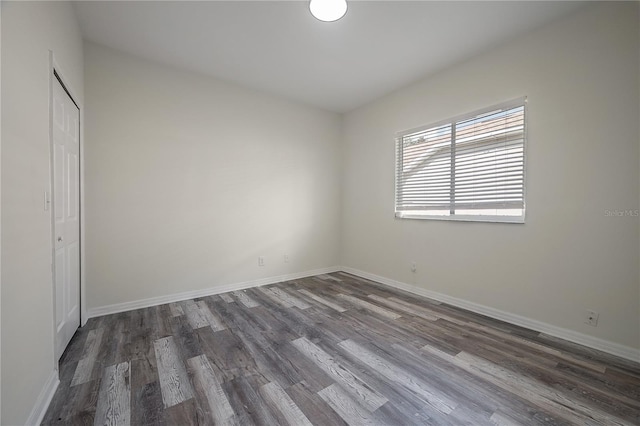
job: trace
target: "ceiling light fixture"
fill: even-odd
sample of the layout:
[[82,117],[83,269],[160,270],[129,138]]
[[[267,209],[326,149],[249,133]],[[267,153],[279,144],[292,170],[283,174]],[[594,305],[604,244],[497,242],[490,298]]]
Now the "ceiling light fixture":
[[312,15],[320,21],[329,22],[335,21],[343,17],[347,11],[347,0],[310,0],[309,7]]

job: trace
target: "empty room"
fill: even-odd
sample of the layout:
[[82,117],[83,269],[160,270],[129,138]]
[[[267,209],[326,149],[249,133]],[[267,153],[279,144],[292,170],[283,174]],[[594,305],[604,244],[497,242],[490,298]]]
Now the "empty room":
[[2,1],[0,8],[0,425],[639,425],[640,414],[640,1],[377,1],[341,0],[237,1]]

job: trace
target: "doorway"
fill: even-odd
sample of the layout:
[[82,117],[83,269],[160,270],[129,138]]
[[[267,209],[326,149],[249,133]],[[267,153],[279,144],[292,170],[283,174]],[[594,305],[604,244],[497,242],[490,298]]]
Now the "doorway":
[[60,79],[58,74],[54,69],[52,95],[52,123],[51,154],[52,190],[53,261],[54,300],[56,344],[55,349],[56,361],[60,358],[80,324],[80,110]]

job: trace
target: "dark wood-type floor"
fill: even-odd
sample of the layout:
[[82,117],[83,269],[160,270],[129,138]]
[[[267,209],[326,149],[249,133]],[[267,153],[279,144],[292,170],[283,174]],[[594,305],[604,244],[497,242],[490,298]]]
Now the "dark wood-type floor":
[[45,417],[44,424],[181,425],[197,424],[264,425],[491,425],[534,424],[640,425],[640,365],[605,354],[342,273],[337,273],[90,319],[76,334],[60,362],[61,383]]

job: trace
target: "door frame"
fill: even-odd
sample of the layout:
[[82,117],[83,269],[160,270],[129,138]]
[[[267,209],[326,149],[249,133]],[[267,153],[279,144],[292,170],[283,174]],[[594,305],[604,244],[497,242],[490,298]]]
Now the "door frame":
[[79,136],[79,154],[78,158],[79,164],[79,240],[80,248],[79,252],[80,260],[79,264],[80,328],[87,323],[86,306],[86,297],[85,236],[84,201],[84,107],[76,91],[65,76],[67,75],[57,61],[53,51],[49,50],[49,56],[49,169],[49,184],[44,196],[44,208],[48,209],[51,226],[50,238],[51,264],[52,314],[52,326],[54,350],[53,362],[55,370],[58,371],[58,360],[55,354],[57,345],[56,320],[55,275],[55,264],[54,260],[55,252],[55,217],[53,213],[54,200],[53,187],[54,178],[53,161],[53,97],[54,87],[57,79],[79,110],[80,123]]

